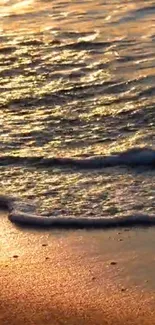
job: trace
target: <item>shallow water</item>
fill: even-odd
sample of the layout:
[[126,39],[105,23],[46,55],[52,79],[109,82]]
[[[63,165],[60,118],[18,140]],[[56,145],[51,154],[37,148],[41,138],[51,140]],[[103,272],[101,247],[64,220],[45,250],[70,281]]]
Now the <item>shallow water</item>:
[[[154,86],[155,80],[155,7],[153,1],[113,1],[109,3],[105,1],[30,1],[4,1],[0,0],[0,107],[1,111],[0,118],[1,129],[0,134],[1,155],[59,157],[77,157],[102,154],[107,154],[136,146],[154,146],[154,135],[155,115],[154,110],[155,90]],[[125,168],[116,168],[94,171],[77,171],[68,169],[62,170],[55,168],[48,169],[43,168],[22,166],[0,166],[0,173],[1,192],[32,199],[37,203],[41,211],[47,210],[51,213],[69,215],[105,215],[136,211],[154,212],[155,190],[154,186],[155,174],[153,170],[146,169],[133,170]]]

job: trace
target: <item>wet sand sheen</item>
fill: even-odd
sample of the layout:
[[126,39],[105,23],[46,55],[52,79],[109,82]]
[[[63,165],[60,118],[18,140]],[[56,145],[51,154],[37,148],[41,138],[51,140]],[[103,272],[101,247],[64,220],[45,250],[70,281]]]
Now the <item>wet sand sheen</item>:
[[155,284],[153,271],[154,267],[154,229],[122,231],[97,231],[38,231],[18,228],[9,223],[3,212],[1,216],[0,230],[1,234],[1,254],[0,263],[1,267],[0,310],[0,324],[24,325],[33,324],[51,324],[94,324],[154,324],[154,307],[155,299],[154,294]]

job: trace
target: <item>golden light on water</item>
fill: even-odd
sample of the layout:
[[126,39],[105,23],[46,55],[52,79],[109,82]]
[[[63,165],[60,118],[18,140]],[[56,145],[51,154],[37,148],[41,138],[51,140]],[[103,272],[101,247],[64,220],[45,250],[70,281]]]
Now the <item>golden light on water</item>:
[[[5,1],[1,0],[0,5],[0,15],[2,18],[1,24],[4,32],[14,32],[18,29],[18,34],[22,34],[23,32],[32,33],[44,32],[45,34],[51,32],[51,36],[55,29],[57,29],[65,27],[66,30],[72,30],[82,32],[89,32],[94,30],[96,33],[104,31],[104,38],[106,35],[109,40],[113,34],[113,38],[122,38],[124,35],[124,31],[121,26],[124,25],[129,36],[132,33],[142,35],[146,35],[148,30],[148,20],[143,19],[143,15],[139,18],[143,23],[138,24],[137,25],[134,12],[140,10],[144,3],[139,2],[126,2],[125,6],[119,2],[115,5],[112,3],[106,4],[106,11],[105,8],[105,4],[101,1],[96,1],[80,2],[80,3],[69,1],[61,1],[59,10],[59,1],[55,4],[51,2],[50,3],[46,2],[32,0],[14,1]],[[155,25],[150,24],[149,34],[153,31]],[[124,17],[121,24],[117,24],[122,17]],[[113,26],[108,24],[113,21]],[[96,17],[93,16],[96,11]],[[39,9],[39,15],[37,14]]]
[[[75,157],[105,154],[123,150],[137,145],[141,146],[152,142],[153,127],[151,125],[153,117],[151,108],[148,117],[148,125],[142,119],[145,108],[152,105],[152,99],[154,79],[154,46],[151,41],[154,34],[154,28],[153,15],[149,7],[143,9],[144,3],[127,1],[125,6],[120,0],[116,3],[99,1],[78,2],[74,1],[12,1],[0,2],[1,27],[0,62],[0,107],[3,111],[2,149],[4,155],[23,156],[44,156]],[[7,184],[7,192],[21,193],[22,196],[40,196],[45,199],[45,206],[58,205],[59,195],[54,198],[49,195],[49,199],[44,193],[47,186],[50,190],[54,185],[57,179],[68,191],[61,193],[61,206],[66,205],[72,211],[85,211],[85,203],[88,207],[89,195],[79,192],[84,201],[79,202],[78,189],[74,199],[76,210],[73,206],[69,186],[73,186],[76,192],[76,186],[84,176],[76,172],[61,179],[61,172],[57,170],[53,173],[46,171],[23,170],[13,167],[9,170],[3,167],[1,181]],[[96,190],[98,205],[103,208],[102,199],[99,192],[105,189],[104,176],[94,171],[94,177],[97,181],[88,192],[91,198]],[[115,193],[118,183],[112,183],[113,177],[108,173],[108,180]],[[32,188],[28,188],[31,178],[35,178]],[[43,182],[46,174],[47,182]],[[127,176],[124,182],[128,184]],[[87,177],[92,177],[91,172]],[[121,202],[120,209],[124,206]]]

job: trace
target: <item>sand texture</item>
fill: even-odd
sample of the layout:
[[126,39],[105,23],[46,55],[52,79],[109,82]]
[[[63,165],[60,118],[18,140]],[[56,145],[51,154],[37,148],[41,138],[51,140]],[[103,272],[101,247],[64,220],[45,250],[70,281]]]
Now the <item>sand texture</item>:
[[155,264],[154,251],[155,243],[154,228],[128,230],[122,229],[103,231],[60,231],[55,230],[45,231],[17,228],[8,221],[6,215],[2,212],[0,230],[1,234],[0,239],[0,325],[64,325],[87,324],[91,325],[122,324],[155,324],[155,292],[154,270]]

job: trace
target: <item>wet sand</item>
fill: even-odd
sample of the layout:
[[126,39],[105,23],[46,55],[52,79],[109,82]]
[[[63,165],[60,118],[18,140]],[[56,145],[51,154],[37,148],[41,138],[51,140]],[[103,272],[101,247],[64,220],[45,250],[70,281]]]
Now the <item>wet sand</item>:
[[154,278],[155,258],[154,252],[155,242],[155,228],[149,229],[126,230],[90,231],[46,231],[17,228],[8,221],[4,211],[1,215],[0,232],[1,232],[0,243],[0,325],[28,325],[32,324],[41,325],[68,325],[81,324],[85,325],[110,324],[155,324],[155,282]]

